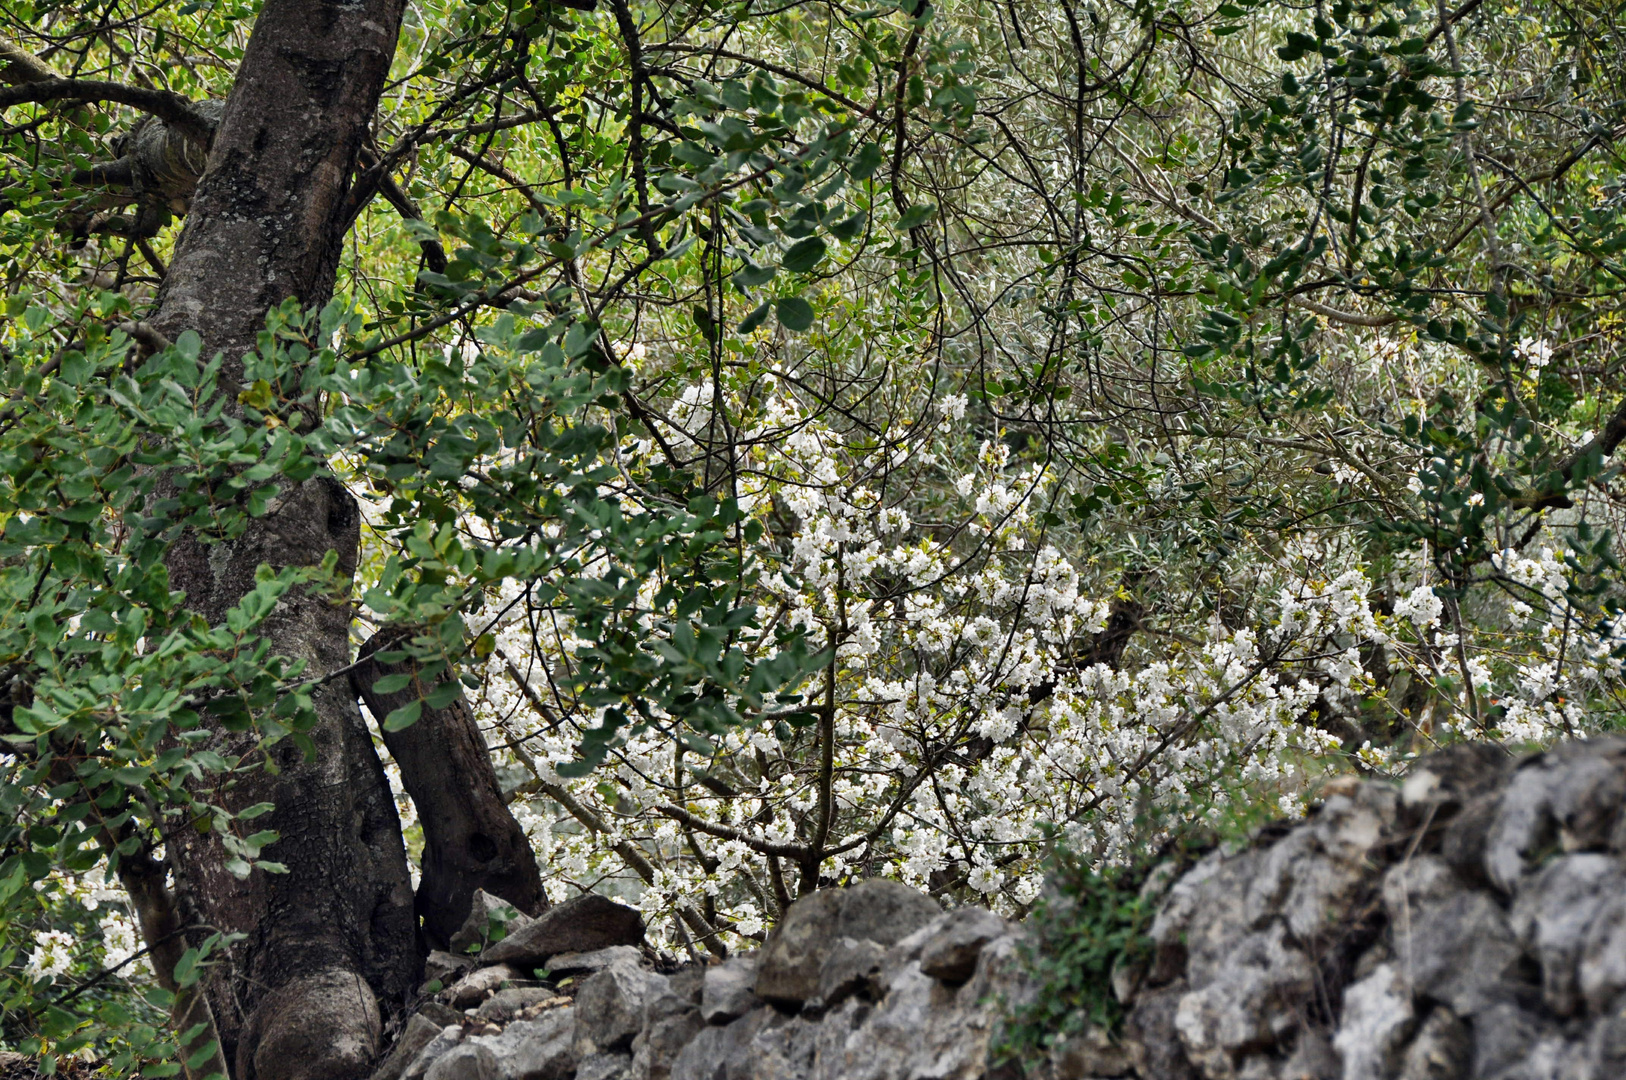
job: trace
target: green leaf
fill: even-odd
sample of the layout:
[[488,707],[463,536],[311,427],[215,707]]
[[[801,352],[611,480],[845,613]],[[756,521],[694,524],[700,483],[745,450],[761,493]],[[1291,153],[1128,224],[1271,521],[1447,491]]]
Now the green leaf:
[[439,684],[424,698],[424,704],[429,708],[438,710],[449,707],[462,694],[462,687],[459,681],[447,681]]
[[743,289],[757,287],[765,284],[772,280],[777,272],[777,268],[772,266],[762,266],[747,260],[743,268],[733,275],[733,281]]
[[201,973],[198,966],[203,956],[197,948],[188,948],[176,963],[173,972],[173,977],[176,984],[183,988],[193,986]]
[[855,238],[862,230],[867,220],[867,215],[864,211],[860,210],[843,220],[830,226],[828,230],[832,236],[843,241],[849,241]]
[[412,725],[419,719],[423,705],[422,700],[413,700],[390,712],[385,718],[382,725],[384,731],[393,732],[401,730]]
[[854,157],[848,171],[850,177],[857,182],[869,179],[878,169],[884,158],[883,151],[878,143],[866,143],[861,145]]
[[194,1053],[186,1059],[186,1066],[189,1071],[195,1071],[209,1060],[218,1050],[218,1041],[211,1039]]
[[901,231],[908,231],[921,225],[935,215],[937,209],[934,204],[926,203],[917,203],[909,208],[900,218],[896,227]]
[[776,314],[779,321],[786,329],[799,333],[810,329],[814,321],[814,310],[808,302],[799,297],[792,296],[778,299],[774,303]]
[[768,302],[764,302],[759,305],[742,320],[737,329],[740,334],[747,334],[757,329],[766,320],[772,305]]
[[397,673],[384,676],[376,681],[371,688],[373,693],[381,695],[396,693],[407,688],[412,684],[413,678],[410,673]]
[[797,242],[787,249],[781,261],[782,268],[790,272],[803,273],[811,270],[825,256],[827,248],[825,241],[818,236],[811,236]]

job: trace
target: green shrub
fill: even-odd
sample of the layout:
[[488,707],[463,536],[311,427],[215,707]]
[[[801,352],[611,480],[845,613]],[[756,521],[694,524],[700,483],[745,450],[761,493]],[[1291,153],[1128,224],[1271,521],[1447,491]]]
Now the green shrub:
[[1039,988],[1030,1000],[1013,1005],[998,1052],[1000,1059],[1030,1064],[1046,1055],[1051,1047],[1092,1025],[1114,1034],[1123,1020],[1124,1008],[1112,991],[1112,972],[1147,962],[1152,945],[1147,935],[1157,904],[1139,895],[1150,865],[1092,869],[1088,860],[1060,849],[1053,857],[1049,886],[1029,916],[1030,933],[1023,947],[1023,959]]

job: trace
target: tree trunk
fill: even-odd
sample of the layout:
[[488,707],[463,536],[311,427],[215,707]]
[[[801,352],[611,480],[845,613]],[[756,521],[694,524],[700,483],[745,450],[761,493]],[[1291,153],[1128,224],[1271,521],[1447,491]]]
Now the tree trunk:
[[[468,916],[475,890],[480,888],[513,904],[521,912],[536,916],[547,906],[536,861],[525,834],[504,800],[488,750],[468,703],[460,696],[444,709],[424,708],[417,722],[401,730],[382,734],[389,753],[400,769],[403,785],[414,801],[425,836],[416,906],[427,941],[442,949]],[[413,687],[391,694],[377,694],[373,685],[385,675],[411,670],[406,664],[385,665],[370,658],[388,647],[390,637],[381,633],[361,649],[368,661],[352,673],[353,683],[368,708],[379,720],[431,688]]]
[[[271,749],[279,773],[245,771],[212,797],[235,809],[264,801],[276,804],[267,824],[282,835],[266,855],[287,865],[287,874],[256,872],[241,882],[225,872],[219,842],[185,829],[171,841],[177,881],[202,920],[216,929],[247,935],[207,986],[224,1048],[238,1080],[334,1080],[365,1075],[377,1051],[382,1015],[405,1001],[421,971],[408,869],[393,800],[350,686],[342,677],[317,689],[316,755],[310,761],[289,741]],[[243,354],[251,349],[269,308],[292,296],[312,307],[330,298],[344,238],[348,185],[395,49],[404,0],[266,0],[252,33],[161,293],[155,326],[172,339],[187,328],[200,334],[206,355],[224,352],[223,393],[235,403]],[[186,590],[188,606],[214,624],[252,585],[255,568],[312,565],[334,550],[343,576],[354,572],[359,548],[359,515],[351,495],[329,478],[285,489],[276,507],[230,544],[205,545],[185,536],[168,559],[173,586]],[[264,627],[275,652],[306,660],[311,676],[337,671],[350,663],[349,605],[308,593],[286,599]],[[221,735],[214,745],[227,754],[249,753],[252,737]]]

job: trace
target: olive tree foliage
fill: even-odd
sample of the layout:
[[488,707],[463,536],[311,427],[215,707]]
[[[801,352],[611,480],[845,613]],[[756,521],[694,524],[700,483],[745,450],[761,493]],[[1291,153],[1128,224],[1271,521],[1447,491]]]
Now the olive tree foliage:
[[[392,731],[468,695],[554,900],[595,887],[635,899],[666,948],[722,952],[758,937],[799,892],[879,874],[1019,914],[1037,894],[1048,837],[1112,860],[1187,822],[1298,809],[1318,772],[1345,764],[1382,772],[1451,737],[1527,742],[1614,725],[1619,684],[1614,453],[1626,432],[1620,372],[1622,33],[1611,5],[1172,3],[639,4],[413,4],[352,193],[355,221],[331,305],[279,307],[227,395],[218,360],[146,326],[207,140],[208,102],[228,92],[255,10],[231,1],[100,5],[5,2],[5,152],[6,393],[0,425],[0,659],[6,666],[3,900],[6,1040],[55,1053],[97,1044],[127,1065],[168,1053],[153,1012],[231,944],[194,927],[163,991],[108,992],[142,979],[132,923],[110,884],[137,862],[158,873],[175,830],[212,831],[245,881],[278,869],[276,837],[211,795],[306,737],[313,683],[256,632],[290,590],[323,590],[354,606],[357,639],[404,628],[395,656],[416,666],[371,688],[414,697],[375,721]],[[343,483],[363,503],[363,556],[354,590],[340,567],[266,570],[219,626],[202,622],[168,586],[163,557],[183,529],[227,540],[300,480]],[[218,728],[257,732],[266,749],[231,760],[198,748]]]

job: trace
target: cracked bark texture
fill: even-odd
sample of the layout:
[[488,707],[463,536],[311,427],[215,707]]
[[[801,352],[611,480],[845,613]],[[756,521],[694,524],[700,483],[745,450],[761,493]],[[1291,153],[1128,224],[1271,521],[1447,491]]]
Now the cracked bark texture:
[[[277,808],[262,821],[282,835],[265,855],[287,865],[289,873],[238,880],[225,873],[219,843],[186,829],[172,844],[177,879],[205,924],[247,935],[208,984],[224,1049],[238,1080],[337,1080],[365,1075],[376,1053],[382,1017],[403,1003],[421,972],[409,875],[398,821],[383,771],[347,680],[341,677],[317,689],[313,760],[286,741],[270,751],[280,771],[239,773],[232,788],[208,794],[233,809],[268,800]],[[244,353],[251,349],[268,310],[291,296],[312,307],[330,298],[344,239],[348,184],[395,49],[404,0],[267,0],[256,21],[163,288],[154,325],[172,339],[188,328],[201,336],[205,355],[224,353],[223,390],[234,402]],[[173,587],[186,590],[188,607],[214,623],[252,586],[255,568],[312,565],[334,550],[342,579],[355,571],[360,518],[353,498],[335,481],[319,478],[283,491],[273,509],[236,541],[208,546],[184,536],[168,558]],[[350,614],[347,600],[308,592],[285,599],[264,628],[275,652],[307,661],[309,674],[319,676],[348,666]],[[216,748],[241,755],[254,749],[249,737],[221,736]]]

